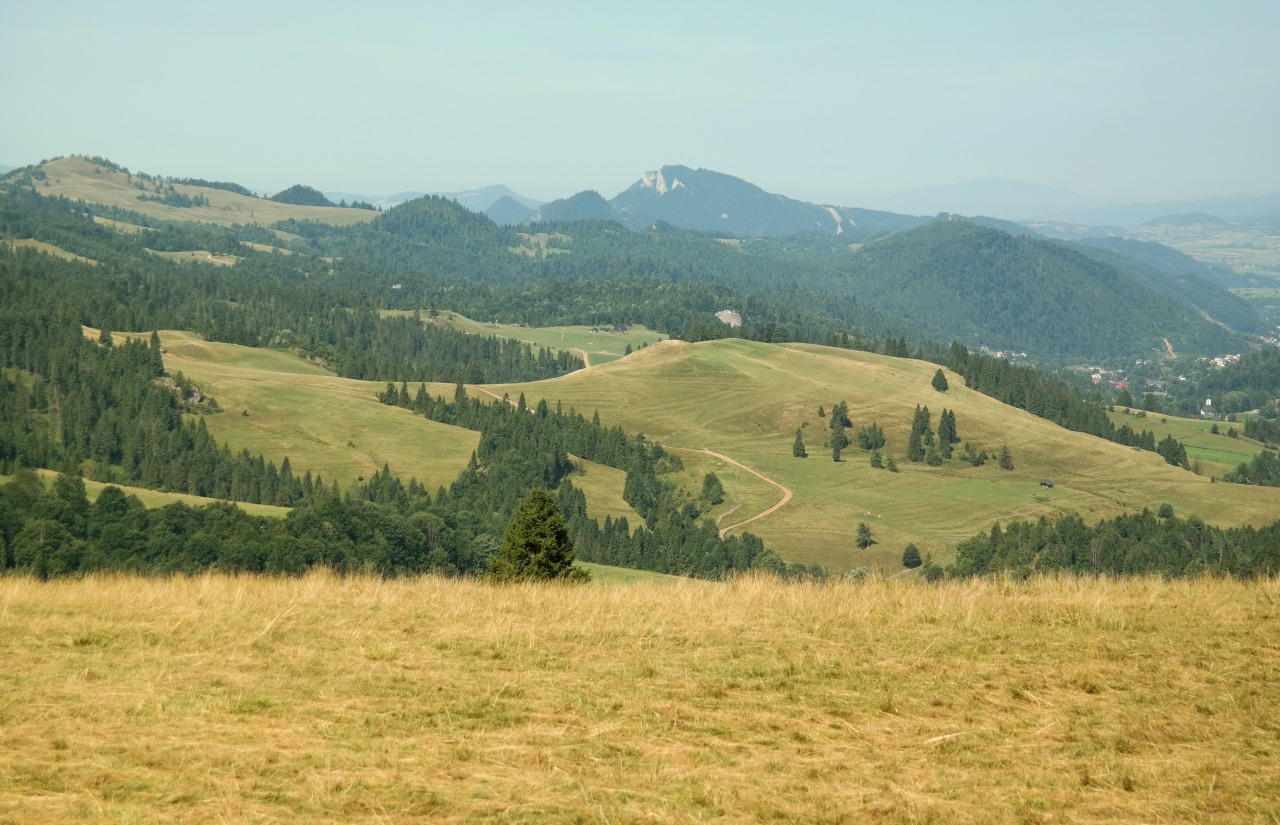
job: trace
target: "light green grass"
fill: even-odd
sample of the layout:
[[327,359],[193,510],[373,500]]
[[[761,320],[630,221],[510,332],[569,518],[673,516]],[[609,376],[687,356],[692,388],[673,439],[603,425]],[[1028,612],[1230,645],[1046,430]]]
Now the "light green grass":
[[[669,341],[615,363],[544,382],[490,387],[494,392],[525,393],[531,405],[543,398],[585,411],[599,409],[604,423],[643,432],[668,446],[695,450],[706,448],[729,455],[793,490],[796,498],[780,511],[748,526],[789,561],[818,562],[838,571],[862,565],[900,571],[901,552],[909,541],[944,561],[950,544],[989,528],[992,522],[1076,512],[1091,521],[1169,502],[1183,515],[1197,514],[1215,524],[1270,523],[1280,512],[1280,490],[1219,484],[1165,464],[1159,456],[1069,431],[965,388],[959,376],[950,375],[951,391],[937,394],[929,384],[937,365],[809,345],[776,346],[736,340],[690,344]],[[1003,472],[993,460],[978,469],[954,460],[937,469],[909,462],[904,453],[915,404],[929,405],[935,427],[943,406],[955,411],[960,437],[993,454],[1008,443],[1017,469]],[[824,445],[828,419],[816,416],[817,407],[847,401],[855,427],[878,421],[901,473],[871,469],[867,454],[853,447],[837,465]],[[747,476],[722,474],[729,500],[741,503],[723,524],[758,513],[778,500],[778,490]],[[868,523],[878,544],[859,551],[853,541],[858,522]],[[791,457],[795,428],[802,426],[810,458]],[[1052,491],[1038,486],[1043,477],[1055,481]]]
[[665,340],[667,336],[640,325],[631,325],[626,333],[615,333],[601,330],[593,333],[591,326],[575,325],[548,327],[525,327],[478,322],[452,312],[445,311],[439,314],[437,321],[465,332],[518,340],[542,347],[586,353],[592,366],[621,359],[628,344],[635,350]]
[[[139,200],[138,196],[145,193],[137,187],[137,177],[131,182],[125,174],[98,167],[86,158],[68,157],[45,164],[43,169],[48,177],[48,186],[41,180],[35,190],[43,195],[58,195],[91,203],[117,207],[164,220],[205,222],[222,225],[241,224],[267,225],[286,219],[308,220],[337,225],[347,225],[370,221],[381,213],[361,209],[297,206],[242,195],[225,190],[177,184],[173,189],[192,198],[200,194],[209,201],[209,205],[180,208],[169,206],[160,202]],[[146,194],[154,193],[154,187],[147,183]]]
[[[1183,418],[1148,412],[1146,417],[1139,417],[1136,410],[1125,413],[1123,406],[1115,412],[1109,412],[1108,416],[1117,427],[1127,424],[1135,431],[1151,430],[1158,442],[1170,435],[1183,443],[1193,467],[1198,460],[1201,475],[1220,477],[1240,464],[1248,462],[1264,448],[1261,443],[1243,436],[1243,424]],[[1228,428],[1234,428],[1239,436],[1231,439],[1227,434]],[[1219,429],[1219,435],[1210,432],[1215,423]]]
[[628,585],[641,584],[650,585],[675,584],[687,580],[681,577],[648,571],[622,567],[611,566],[579,561],[575,564],[590,573],[592,582],[609,585]]
[[222,443],[279,461],[287,455],[296,476],[309,470],[347,486],[361,477],[368,478],[385,464],[407,481],[415,477],[431,491],[451,483],[464,468],[478,442],[478,433],[434,422],[400,408],[382,405],[375,396],[386,384],[342,379],[288,352],[208,343],[192,333],[161,331],[166,370],[181,371],[220,403],[224,413],[204,416],[208,429]]
[[205,263],[226,266],[231,266],[243,259],[239,256],[215,254],[206,250],[176,251],[159,251],[147,249],[147,253],[159,257],[181,262],[192,262]]

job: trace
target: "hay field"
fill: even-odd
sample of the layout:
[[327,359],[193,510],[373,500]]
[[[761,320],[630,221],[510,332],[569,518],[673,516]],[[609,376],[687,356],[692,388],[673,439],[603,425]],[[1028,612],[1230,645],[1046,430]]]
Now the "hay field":
[[338,579],[319,573],[302,579],[203,577],[0,582],[0,822],[685,822],[697,820],[885,823],[1276,822],[1280,814],[1280,584],[1221,581],[1089,580],[804,586],[757,579],[731,583],[494,587],[471,581]]

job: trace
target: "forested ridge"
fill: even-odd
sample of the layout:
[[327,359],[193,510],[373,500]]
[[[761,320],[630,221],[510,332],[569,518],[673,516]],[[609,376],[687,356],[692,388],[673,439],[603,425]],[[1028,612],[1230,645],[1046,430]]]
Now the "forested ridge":
[[[6,240],[33,238],[95,262],[83,263],[0,243],[0,415],[0,470],[40,467],[64,470],[71,485],[81,472],[101,481],[294,508],[284,522],[231,521],[249,516],[224,508],[215,513],[227,526],[204,535],[241,535],[241,528],[282,539],[259,550],[192,551],[183,541],[138,555],[153,516],[139,517],[131,551],[90,552],[90,536],[78,522],[61,522],[78,571],[99,566],[157,571],[202,565],[295,572],[316,564],[394,574],[432,570],[465,574],[481,571],[522,495],[535,487],[554,489],[584,559],[713,577],[758,567],[796,575],[822,575],[822,571],[790,568],[749,534],[721,541],[701,502],[662,479],[661,468],[673,459],[657,445],[634,443],[577,414],[482,405],[460,393],[452,400],[407,398],[409,383],[518,382],[557,375],[582,366],[576,357],[424,324],[420,313],[383,318],[385,310],[444,307],[480,318],[524,322],[641,323],[694,341],[736,335],[766,341],[809,341],[934,360],[956,369],[970,387],[1072,429],[1159,452],[1172,464],[1187,466],[1182,445],[1111,425],[1096,398],[1044,373],[970,352],[961,344],[908,343],[903,324],[865,305],[840,270],[846,258],[805,239],[736,245],[663,226],[635,234],[609,222],[565,225],[569,253],[536,258],[511,253],[523,238],[442,198],[422,198],[350,228],[291,222],[283,238],[264,228],[166,224],[114,209],[111,216],[148,229],[129,235],[97,224],[86,206],[8,185],[0,195],[0,225]],[[215,444],[202,417],[216,412],[216,399],[202,399],[180,375],[164,376],[156,340],[88,341],[80,325],[106,330],[190,329],[216,341],[290,349],[345,376],[391,382],[386,397],[440,421],[481,431],[476,459],[452,486],[432,492],[393,476],[389,468],[345,492],[321,478],[295,474],[286,456],[262,457]],[[646,523],[588,519],[583,496],[572,484],[570,454],[628,471],[626,497]],[[17,568],[24,526],[42,512],[27,478],[6,535],[6,565]],[[147,251],[205,250],[239,258],[231,267],[168,260]],[[199,534],[203,508],[165,508],[173,534]],[[734,330],[713,317],[726,306],[738,309],[748,321]],[[290,248],[290,255],[252,250],[245,242]]]

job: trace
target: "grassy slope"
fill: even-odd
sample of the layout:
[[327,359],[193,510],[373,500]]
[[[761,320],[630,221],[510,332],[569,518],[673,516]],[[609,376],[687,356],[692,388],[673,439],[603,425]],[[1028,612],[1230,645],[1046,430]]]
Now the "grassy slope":
[[190,196],[202,195],[209,200],[209,206],[177,208],[157,202],[137,199],[143,192],[123,174],[98,167],[86,158],[70,157],[53,161],[43,166],[49,182],[37,182],[37,191],[43,194],[56,195],[122,208],[160,219],[198,221],[222,225],[241,224],[268,224],[287,219],[309,220],[338,225],[347,225],[371,220],[380,213],[367,210],[339,208],[294,206],[246,196],[224,190],[179,184],[174,186],[177,192]]
[[[148,508],[159,508],[176,502],[180,502],[194,507],[203,506],[219,500],[191,495],[161,492],[123,485],[115,485],[128,495],[135,495]],[[288,508],[238,502],[237,506],[251,514],[281,518],[289,512]],[[91,502],[96,501],[103,488],[110,486],[105,483],[86,479],[84,483],[88,497]],[[35,472],[47,481],[59,475],[55,471],[42,469]],[[7,483],[14,477],[0,475],[0,485]]]
[[[209,429],[220,442],[280,461],[287,454],[296,475],[310,470],[347,487],[360,476],[367,477],[387,464],[405,480],[415,477],[430,490],[449,485],[465,467],[480,438],[478,432],[429,421],[406,410],[380,404],[375,396],[386,384],[339,378],[317,366],[284,352],[211,343],[191,333],[163,331],[161,337],[166,367],[172,373],[180,370],[216,399],[225,412],[204,418]],[[637,514],[621,499],[625,472],[583,460],[581,471],[572,476],[573,483],[587,493],[590,513],[597,518],[626,516],[633,524],[640,523]],[[452,396],[453,386],[429,385],[429,392]]]
[[[910,540],[938,556],[948,544],[988,528],[993,521],[1077,511],[1090,521],[1168,501],[1183,515],[1195,513],[1216,524],[1267,523],[1280,514],[1280,490],[1209,483],[1209,479],[1167,466],[1160,457],[1068,431],[964,388],[959,376],[950,375],[951,391],[940,395],[929,386],[936,365],[808,345],[775,346],[733,340],[692,345],[669,341],[617,362],[549,381],[491,389],[526,394],[531,404],[543,397],[585,410],[599,409],[602,419],[678,448],[709,449],[729,455],[794,490],[796,498],[783,509],[749,527],[790,560],[821,563],[838,570],[866,564],[898,569],[903,546]],[[993,451],[1008,443],[1016,464],[1015,472],[1000,471],[994,461],[975,469],[955,461],[940,469],[911,464],[904,455],[914,405],[929,405],[935,426],[943,405],[955,411],[961,438]],[[828,419],[816,417],[817,407],[847,400],[855,427],[876,420],[887,433],[889,452],[902,469],[898,475],[870,468],[865,453],[851,448],[840,465],[832,462],[823,444]],[[778,500],[778,490],[755,480],[744,486],[727,477],[728,496],[741,502],[730,522],[758,512]],[[867,551],[855,550],[852,539],[859,521],[870,523],[878,544]],[[811,458],[791,457],[795,428],[803,427]],[[1054,490],[1042,490],[1037,482],[1047,476],[1055,481]]]
[[[1244,437],[1232,438],[1226,435],[1228,429],[1234,427],[1238,433],[1243,433],[1243,424],[1192,419],[1150,413],[1144,418],[1138,417],[1134,410],[1126,414],[1122,406],[1118,412],[1109,413],[1109,417],[1117,427],[1127,424],[1136,431],[1151,430],[1158,442],[1169,435],[1185,444],[1190,462],[1200,461],[1202,474],[1219,476],[1250,460],[1263,449],[1262,443]],[[1216,423],[1221,432],[1217,435],[1212,434],[1211,427]]]
[[641,325],[630,326],[627,333],[593,332],[591,326],[572,326],[537,328],[491,324],[474,321],[456,313],[446,311],[439,314],[439,320],[452,327],[469,333],[513,339],[544,347],[573,350],[579,353],[587,352],[592,366],[616,360],[622,357],[626,346],[630,344],[634,350],[646,344],[651,345],[665,339],[665,335],[652,331]]
[[878,583],[816,587],[753,581],[618,587],[490,587],[470,581],[339,579],[317,575],[301,579],[207,577],[0,582],[0,820],[28,823],[133,822],[787,821],[792,822],[1271,822],[1280,819],[1280,691],[1275,690],[1280,588],[1276,582],[1101,580],[954,583],[932,588]]
[[32,239],[21,239],[9,241],[12,249],[30,248],[43,253],[66,260],[76,261],[96,266],[98,262],[92,259],[74,254],[55,245]]
[[[994,521],[1078,512],[1090,521],[1169,501],[1180,515],[1196,514],[1215,524],[1267,523],[1280,514],[1280,490],[1220,484],[1167,465],[1157,456],[1070,432],[966,389],[955,375],[945,396],[929,387],[935,365],[815,346],[774,346],[734,340],[693,345],[671,342],[655,345],[621,360],[550,381],[484,388],[497,394],[525,392],[531,405],[543,397],[588,414],[598,408],[605,423],[648,435],[679,451],[687,466],[680,482],[695,492],[705,471],[715,471],[726,487],[727,501],[713,513],[729,525],[764,510],[779,499],[778,488],[701,451],[705,447],[742,462],[795,491],[788,506],[748,526],[789,561],[818,562],[838,571],[864,565],[898,571],[903,547],[911,540],[943,561],[949,544],[987,528]],[[286,353],[209,343],[192,334],[163,332],[167,367],[190,376],[227,411],[205,419],[217,439],[278,459],[288,454],[297,473],[309,469],[346,484],[389,463],[398,475],[423,479],[430,489],[453,481],[478,441],[476,433],[431,422],[374,400],[382,384],[341,379]],[[943,406],[955,410],[961,437],[992,451],[1008,443],[1018,469],[1005,473],[992,462],[978,469],[954,461],[938,469],[909,463],[904,454],[911,413],[917,403],[930,405],[935,424]],[[884,428],[901,473],[870,469],[866,454],[851,448],[837,465],[821,445],[827,429],[815,410],[844,399],[857,427],[874,419]],[[624,473],[588,463],[573,482],[587,490],[592,515],[637,518],[621,498]],[[868,522],[878,543],[865,552],[852,545],[860,521]],[[803,425],[811,457],[803,460],[790,456],[795,427]],[[436,384],[428,390],[451,395],[454,388]],[[1045,476],[1056,482],[1053,491],[1038,487]]]

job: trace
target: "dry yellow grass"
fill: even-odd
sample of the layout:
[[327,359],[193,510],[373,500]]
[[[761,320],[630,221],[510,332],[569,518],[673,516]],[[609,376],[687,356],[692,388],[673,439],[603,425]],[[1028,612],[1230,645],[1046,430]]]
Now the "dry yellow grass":
[[379,213],[367,210],[333,207],[296,206],[242,195],[221,189],[179,184],[172,186],[179,193],[190,197],[203,196],[209,205],[179,208],[155,201],[138,200],[140,194],[155,194],[154,184],[144,184],[145,190],[137,188],[138,179],[101,167],[84,157],[66,157],[46,163],[42,167],[49,179],[37,183],[36,190],[41,194],[62,196],[72,199],[118,207],[164,220],[195,221],[224,225],[239,224],[269,224],[288,219],[309,220],[338,225],[347,225],[373,220]]
[[30,248],[42,253],[51,255],[65,260],[74,261],[96,266],[98,261],[72,253],[52,244],[32,239],[9,240],[10,252],[17,249]]
[[496,588],[469,581],[339,579],[317,574],[300,580],[221,577],[0,582],[0,820],[28,823],[112,822],[727,821],[1034,822],[1273,822],[1280,818],[1280,583],[1061,580],[957,583],[936,588],[898,584],[803,586],[756,580],[719,584]]

